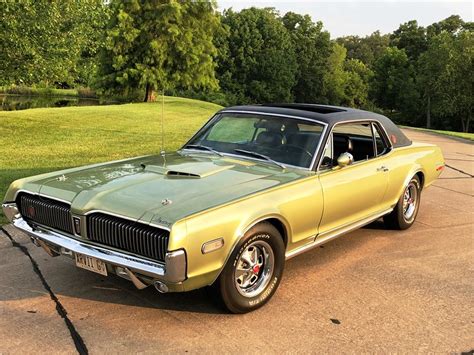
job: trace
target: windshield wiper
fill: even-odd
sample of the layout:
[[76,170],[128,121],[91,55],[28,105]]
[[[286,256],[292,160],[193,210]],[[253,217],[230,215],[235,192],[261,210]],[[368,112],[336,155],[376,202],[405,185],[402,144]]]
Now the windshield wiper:
[[222,156],[223,156],[223,154],[215,150],[214,149],[207,146],[202,145],[198,145],[190,144],[191,145],[186,145],[183,149],[191,148],[192,149],[204,150],[212,152],[217,155]]
[[286,167],[285,165],[278,162],[267,156],[266,155],[251,151],[249,151],[241,149],[234,149],[235,152],[237,152],[263,159],[276,165],[284,169],[286,169]]

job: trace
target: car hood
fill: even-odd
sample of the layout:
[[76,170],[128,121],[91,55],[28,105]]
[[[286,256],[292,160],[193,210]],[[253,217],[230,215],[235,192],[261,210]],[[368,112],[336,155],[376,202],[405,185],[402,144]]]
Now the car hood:
[[147,223],[152,223],[169,226],[178,220],[195,213],[229,202],[238,198],[307,176],[309,172],[299,169],[282,169],[274,165],[236,158],[205,153],[188,154],[172,153],[165,156],[148,156],[79,169],[73,169],[38,177],[36,180],[29,180],[24,189],[69,202],[73,213],[80,214],[97,211],[121,215]]

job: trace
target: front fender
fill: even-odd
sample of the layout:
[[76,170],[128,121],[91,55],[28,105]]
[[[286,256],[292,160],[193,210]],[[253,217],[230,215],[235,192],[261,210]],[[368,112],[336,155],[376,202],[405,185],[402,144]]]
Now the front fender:
[[[188,257],[188,279],[184,284],[185,289],[189,290],[212,284],[218,277],[231,255],[234,249],[246,232],[256,224],[262,221],[272,218],[279,220],[285,228],[288,236],[290,235],[291,231],[289,223],[281,214],[277,209],[265,210],[256,210],[246,209],[252,213],[242,213],[246,207],[228,206],[192,218],[186,221],[187,237],[187,245],[186,250]],[[202,245],[206,242],[223,237],[224,243],[223,247],[207,254],[202,254]]]
[[[269,218],[275,218],[285,227],[288,246],[294,246],[298,243],[306,243],[309,237],[316,235],[319,222],[322,214],[323,204],[322,192],[318,178],[314,176],[309,177],[271,190],[265,191],[231,203],[186,218],[188,269],[188,279],[184,285],[187,290],[212,284],[218,276],[238,242],[246,232],[256,223]],[[201,250],[203,244],[222,237],[225,243],[221,248],[204,255]]]

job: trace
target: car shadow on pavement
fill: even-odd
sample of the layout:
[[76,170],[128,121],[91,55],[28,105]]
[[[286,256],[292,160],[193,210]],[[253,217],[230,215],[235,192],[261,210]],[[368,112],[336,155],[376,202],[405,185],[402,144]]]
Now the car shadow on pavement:
[[[22,242],[28,249],[29,254],[36,261],[41,272],[54,293],[60,298],[89,300],[93,302],[104,303],[104,308],[114,304],[134,307],[195,313],[224,314],[228,312],[218,298],[214,289],[207,287],[193,291],[177,293],[160,293],[152,286],[139,291],[131,282],[114,275],[106,277],[75,267],[73,260],[63,257],[51,258],[41,249],[28,242],[26,238]],[[311,273],[323,269],[327,264],[334,263],[342,253],[355,250],[370,242],[374,234],[372,230],[386,230],[382,221],[377,221],[359,230],[348,234],[336,240],[309,251],[287,263],[282,284],[296,276],[304,277],[305,273]],[[0,301],[4,301],[31,297],[31,292],[0,293]],[[3,265],[5,273],[11,268],[11,273],[18,272],[18,259],[11,265]],[[26,257],[21,260],[21,268],[27,270],[32,268],[31,261]],[[3,285],[12,289],[18,287],[19,278],[10,278],[12,285]],[[0,252],[8,252],[6,249]]]

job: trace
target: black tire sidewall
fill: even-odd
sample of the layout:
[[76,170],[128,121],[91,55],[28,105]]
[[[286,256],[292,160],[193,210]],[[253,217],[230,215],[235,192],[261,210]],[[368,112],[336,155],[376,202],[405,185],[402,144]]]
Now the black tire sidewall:
[[[279,285],[283,272],[285,260],[285,247],[280,233],[270,223],[260,223],[250,229],[234,249],[219,278],[219,287],[222,299],[226,307],[233,313],[245,313],[256,309],[264,305],[272,297]],[[250,244],[260,240],[265,242],[271,247],[274,254],[274,267],[273,274],[269,283],[260,293],[254,297],[246,297],[240,294],[236,287],[234,280],[234,269],[241,255]]]

